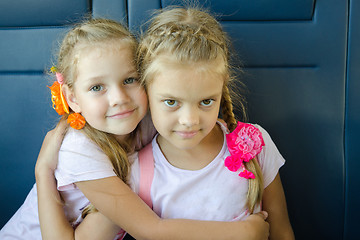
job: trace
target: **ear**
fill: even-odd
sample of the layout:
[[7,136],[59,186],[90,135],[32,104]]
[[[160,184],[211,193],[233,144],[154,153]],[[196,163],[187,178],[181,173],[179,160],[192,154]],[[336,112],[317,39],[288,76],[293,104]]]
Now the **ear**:
[[74,112],[81,113],[81,107],[78,105],[75,94],[74,93],[65,83],[62,87],[62,91],[65,98],[69,106]]

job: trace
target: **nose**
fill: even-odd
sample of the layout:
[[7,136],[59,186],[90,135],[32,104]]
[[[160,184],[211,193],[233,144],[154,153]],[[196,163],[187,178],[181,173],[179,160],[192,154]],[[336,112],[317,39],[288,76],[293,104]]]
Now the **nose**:
[[109,90],[108,99],[109,101],[109,105],[112,106],[119,105],[130,102],[130,98],[127,92],[124,88],[120,86],[117,86],[110,89]]
[[191,127],[195,125],[199,124],[199,117],[200,119],[199,112],[199,108],[190,106],[186,107],[184,105],[182,111],[180,111],[179,123],[187,127]]

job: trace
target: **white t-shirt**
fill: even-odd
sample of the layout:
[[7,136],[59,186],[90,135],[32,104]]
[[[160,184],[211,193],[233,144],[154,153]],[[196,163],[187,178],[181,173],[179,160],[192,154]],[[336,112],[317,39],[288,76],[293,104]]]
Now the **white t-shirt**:
[[82,221],[81,214],[83,209],[90,203],[88,200],[75,184],[76,182],[100,179],[109,177],[116,176],[111,163],[105,153],[94,143],[88,138],[80,132],[70,129],[65,137],[59,153],[59,161],[55,173],[58,189],[65,203],[64,208],[65,214],[70,223],[75,227]]
[[[224,141],[222,149],[214,160],[205,167],[197,171],[180,169],[173,166],[167,161],[160,149],[155,137],[152,142],[152,147],[154,158],[154,176],[150,193],[154,210],[161,218],[179,218],[203,220],[231,221],[236,220],[243,220],[249,215],[246,205],[246,197],[248,189],[248,180],[238,176],[239,172],[230,172],[224,165],[225,158],[230,155],[227,146],[225,138],[226,130],[222,125],[224,136]],[[258,125],[254,125],[261,131],[265,145],[262,150],[258,155],[258,159],[264,178],[264,187],[266,187],[273,181],[277,174],[279,169],[285,162],[268,133]],[[138,159],[132,165],[131,183],[134,191],[138,193],[139,189],[139,178],[140,173]],[[256,212],[261,209],[257,206]]]
[[[55,176],[57,180],[58,188],[65,202],[64,208],[66,217],[74,227],[82,220],[81,215],[82,209],[88,205],[89,201],[76,186],[74,182],[98,179],[115,176],[112,166],[106,155],[102,151],[99,147],[79,131],[71,130],[70,128],[63,141],[59,154],[59,160],[57,168],[55,172]],[[0,235],[0,240],[21,239],[29,239],[33,240],[42,239],[41,236],[38,212],[36,184],[34,184],[24,203],[1,230]]]
[[[60,149],[57,168],[55,171],[55,176],[57,180],[57,187],[65,202],[64,209],[67,218],[74,228],[82,221],[81,215],[83,208],[89,204],[89,201],[75,185],[75,182],[99,179],[116,176],[111,163],[108,158],[99,147],[79,131],[69,128]],[[24,203],[0,231],[0,240],[6,240],[25,239],[38,240],[42,239],[41,236],[39,221],[36,184],[34,184]],[[140,129],[137,133],[136,149],[139,149],[151,141],[156,131],[152,125],[150,116],[148,115],[143,119],[139,125]],[[130,162],[133,157],[129,156]],[[120,238],[118,235],[115,239]]]

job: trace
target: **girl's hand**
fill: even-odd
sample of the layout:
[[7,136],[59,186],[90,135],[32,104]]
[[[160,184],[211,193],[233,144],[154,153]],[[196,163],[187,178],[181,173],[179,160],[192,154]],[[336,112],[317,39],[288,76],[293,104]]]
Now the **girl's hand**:
[[37,161],[35,168],[35,175],[40,174],[38,173],[42,171],[49,170],[54,171],[56,168],[58,160],[58,155],[62,141],[67,130],[68,126],[68,125],[65,120],[61,120],[55,128],[47,133],[44,139]]
[[249,239],[258,240],[267,240],[269,239],[270,229],[269,224],[266,220],[268,216],[268,213],[265,211],[261,211],[261,212],[254,214],[251,215],[244,221],[247,222],[252,226],[250,233],[251,231],[254,235]]

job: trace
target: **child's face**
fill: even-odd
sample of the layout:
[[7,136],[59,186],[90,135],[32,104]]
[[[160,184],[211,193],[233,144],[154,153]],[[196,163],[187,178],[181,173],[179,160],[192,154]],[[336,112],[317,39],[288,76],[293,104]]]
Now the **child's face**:
[[211,131],[214,127],[217,121],[222,93],[223,81],[219,75],[209,70],[208,66],[204,71],[199,71],[197,66],[188,65],[179,67],[179,65],[170,65],[161,67],[160,73],[156,75],[149,85],[148,88],[149,104],[153,122],[155,127],[160,134],[161,142],[165,144],[169,143],[180,149],[190,149],[197,146]]
[[89,48],[81,51],[77,67],[78,71],[74,86],[73,97],[69,104],[73,110],[81,113],[92,127],[102,131],[120,136],[125,135],[133,131],[137,125],[145,115],[147,111],[147,97],[144,89],[139,85],[137,72],[133,63],[133,56],[130,48],[126,45],[121,48],[114,43],[114,46]]

